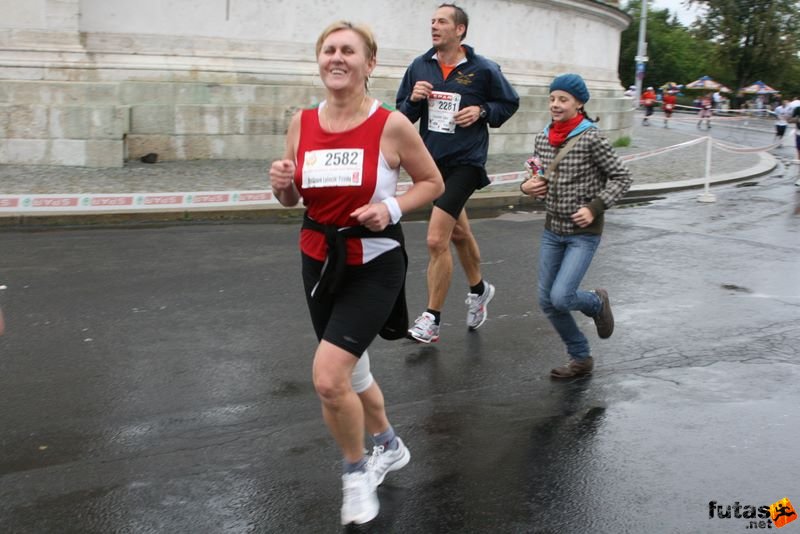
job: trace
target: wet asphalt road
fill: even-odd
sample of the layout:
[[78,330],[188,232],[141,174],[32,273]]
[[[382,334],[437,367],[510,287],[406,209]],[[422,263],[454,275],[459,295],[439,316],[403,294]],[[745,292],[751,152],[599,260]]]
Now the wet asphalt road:
[[[384,391],[390,419],[411,448],[413,461],[380,488],[381,515],[361,531],[410,533],[515,532],[548,533],[745,532],[750,519],[709,517],[709,503],[759,507],[786,497],[800,506],[799,411],[800,401],[800,194],[789,178],[772,175],[745,187],[715,187],[718,203],[698,204],[695,192],[675,193],[653,204],[614,210],[607,216],[607,231],[584,286],[609,288],[618,326],[612,339],[599,341],[590,320],[582,317],[598,365],[592,377],[567,383],[550,381],[547,371],[565,360],[561,343],[535,304],[535,267],[542,215],[515,211],[475,222],[487,279],[498,286],[487,323],[474,334],[464,328],[464,276],[457,268],[446,308],[441,342],[430,346],[378,340],[371,349],[373,370]],[[310,363],[315,344],[301,292],[295,223],[184,226],[0,232],[0,294],[8,328],[0,343],[0,531],[15,533],[337,532],[340,500],[339,455],[323,423],[310,379]],[[405,224],[410,259],[408,293],[412,315],[421,311],[425,298],[424,223]],[[800,521],[785,527],[787,533],[800,532]]]

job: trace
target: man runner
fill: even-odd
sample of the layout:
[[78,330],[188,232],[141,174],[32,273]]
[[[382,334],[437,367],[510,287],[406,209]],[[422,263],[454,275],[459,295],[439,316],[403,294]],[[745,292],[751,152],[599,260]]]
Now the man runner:
[[466,36],[469,22],[467,14],[457,5],[444,3],[438,7],[431,21],[432,49],[415,59],[407,69],[397,95],[397,108],[413,122],[420,120],[420,134],[445,179],[445,193],[435,201],[429,224],[427,240],[430,257],[427,274],[428,296],[427,310],[418,317],[408,334],[419,342],[428,343],[438,340],[442,310],[452,278],[453,261],[449,244],[454,244],[470,287],[466,301],[468,308],[467,325],[470,330],[478,329],[486,320],[488,304],[495,294],[495,287],[482,279],[478,244],[471,231],[464,205],[473,192],[490,183],[485,169],[489,139],[488,126],[499,127],[512,116],[519,106],[519,96],[504,76],[496,63],[475,53],[472,48],[461,43]]

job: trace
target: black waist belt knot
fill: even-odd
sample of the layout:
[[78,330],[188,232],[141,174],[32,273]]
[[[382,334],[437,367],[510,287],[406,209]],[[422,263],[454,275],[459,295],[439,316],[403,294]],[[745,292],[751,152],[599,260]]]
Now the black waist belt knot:
[[408,259],[404,245],[404,237],[400,223],[389,225],[382,231],[374,232],[362,226],[357,226],[342,228],[332,225],[322,224],[310,218],[306,212],[303,217],[302,228],[322,233],[325,237],[327,246],[327,256],[323,265],[319,280],[312,290],[311,298],[320,299],[337,294],[343,280],[346,268],[346,238],[387,238],[395,240],[399,243],[405,261],[403,285],[388,319],[379,333],[382,338],[389,340],[404,338],[408,329],[408,314],[405,293],[405,274],[408,264]]

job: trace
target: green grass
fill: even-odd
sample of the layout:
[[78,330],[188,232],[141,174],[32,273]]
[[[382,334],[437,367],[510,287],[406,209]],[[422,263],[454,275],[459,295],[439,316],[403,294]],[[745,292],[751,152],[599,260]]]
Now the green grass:
[[631,138],[628,136],[624,136],[619,138],[613,142],[613,147],[617,148],[630,146],[631,142]]

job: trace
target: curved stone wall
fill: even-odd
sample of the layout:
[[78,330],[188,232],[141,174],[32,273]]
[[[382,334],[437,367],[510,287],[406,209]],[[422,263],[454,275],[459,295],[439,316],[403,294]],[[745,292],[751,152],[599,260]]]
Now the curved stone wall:
[[[185,0],[26,0],[0,0],[0,8],[6,14],[0,25],[0,163],[42,163],[98,166],[121,165],[123,160],[156,151],[162,159],[245,158],[271,159],[281,152],[287,121],[295,109],[318,102],[321,92],[313,50],[316,37],[327,23],[340,18],[366,22],[374,30],[379,45],[378,64],[370,88],[375,96],[392,104],[398,82],[410,60],[430,47],[429,19],[439,2],[406,1],[401,4],[387,0],[351,0],[343,3],[324,0],[219,0],[204,2]],[[547,84],[555,73],[571,71],[583,74],[592,92],[589,112],[602,118],[600,125],[612,139],[630,133],[632,117],[630,100],[623,97],[617,70],[620,33],[631,21],[613,5],[589,0],[472,0],[458,3],[471,15],[467,40],[478,52],[497,61],[522,97],[521,109],[506,125],[492,133],[491,152],[526,152],[547,120]]]

